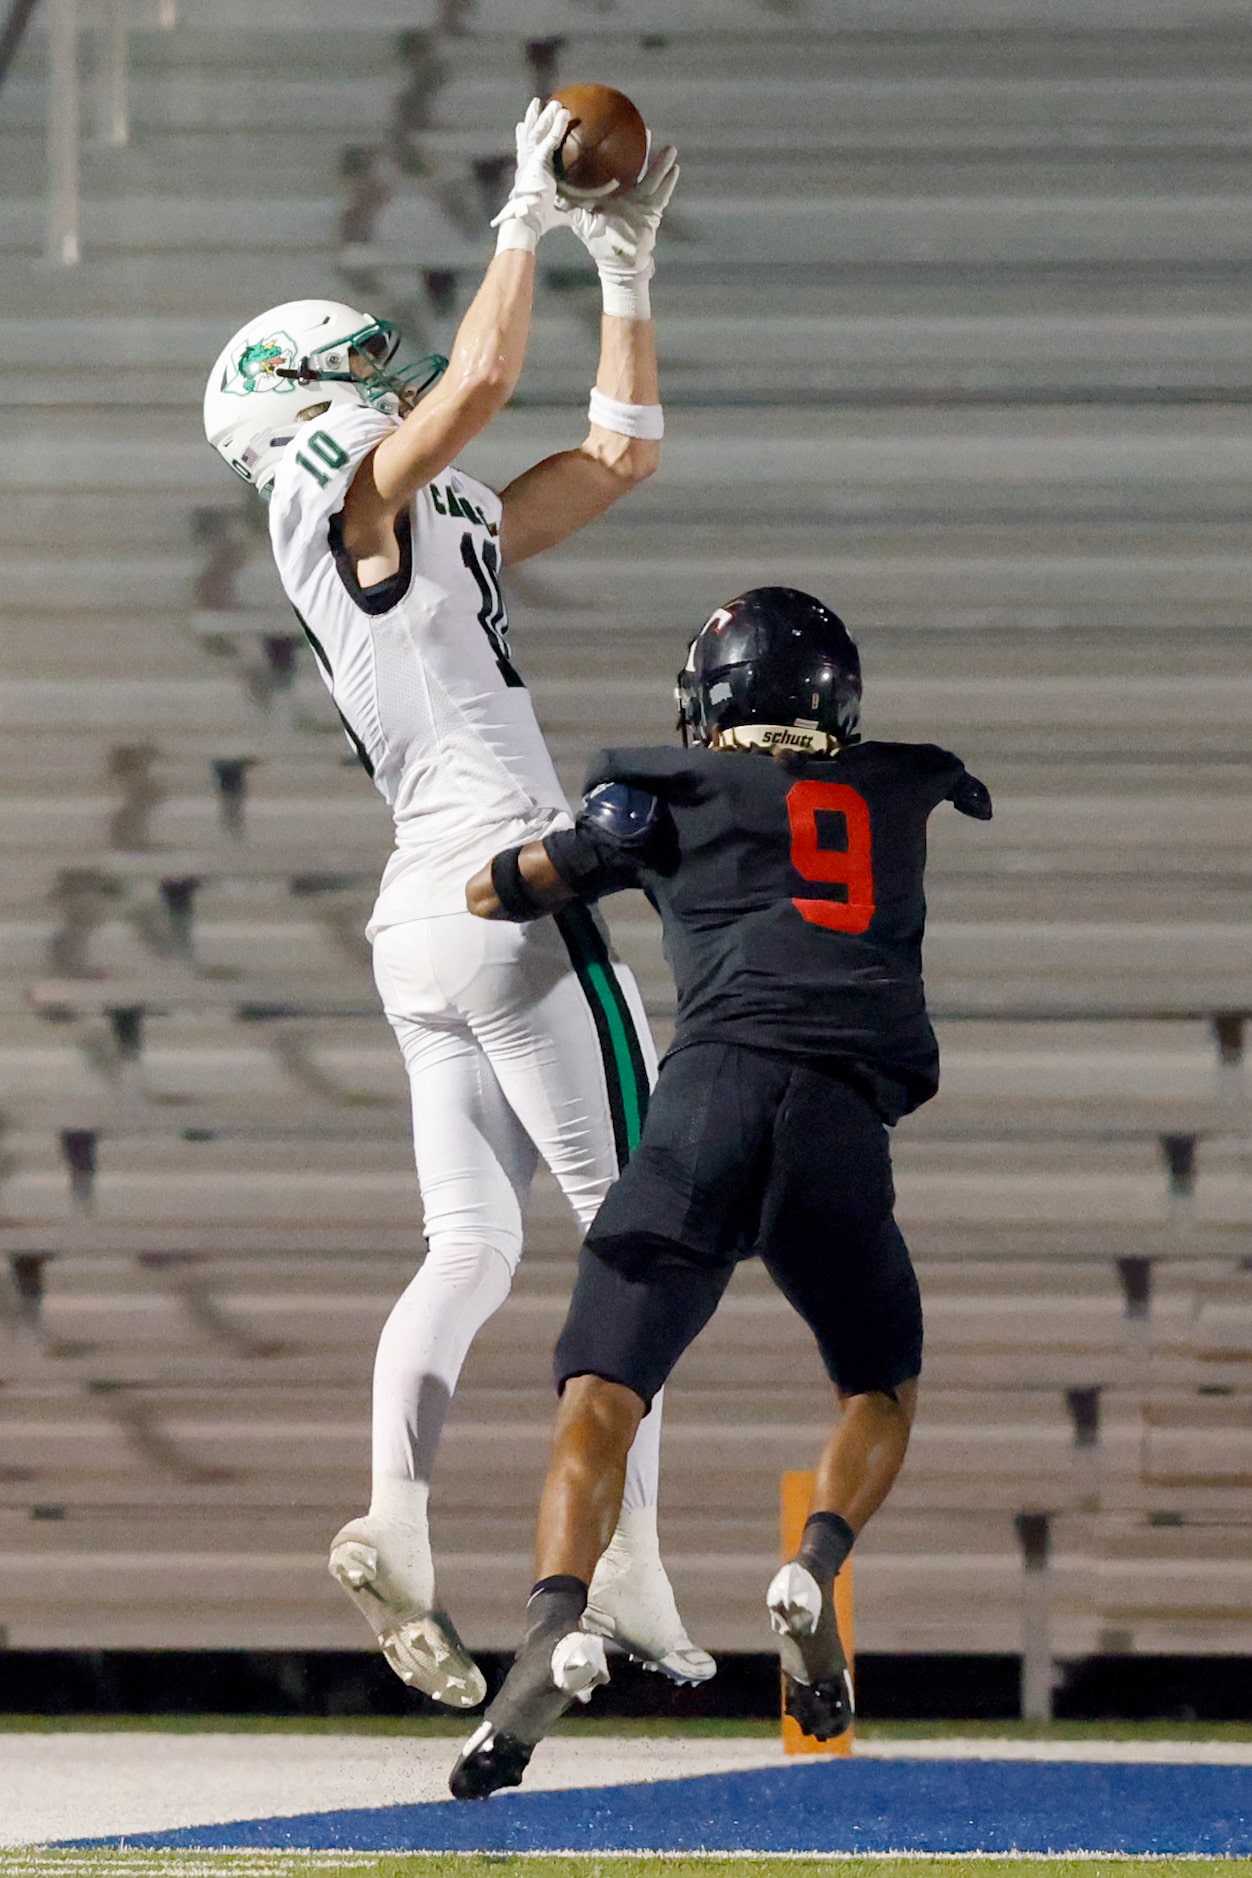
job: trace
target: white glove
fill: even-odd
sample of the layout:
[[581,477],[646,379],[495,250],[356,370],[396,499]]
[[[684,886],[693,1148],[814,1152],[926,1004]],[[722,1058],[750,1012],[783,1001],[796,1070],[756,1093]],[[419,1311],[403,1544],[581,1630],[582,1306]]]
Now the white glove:
[[533,252],[543,234],[568,219],[557,206],[553,155],[563,140],[572,121],[570,112],[552,100],[545,107],[538,98],[532,100],[522,121],[516,127],[517,166],[511,194],[490,226],[498,228],[497,253],[513,247]]
[[605,312],[619,317],[648,319],[650,315],[648,284],[654,271],[653,249],[661,220],[678,180],[677,150],[667,145],[654,156],[640,182],[629,192],[617,193],[593,205],[574,207],[564,217],[587,249],[600,275]]

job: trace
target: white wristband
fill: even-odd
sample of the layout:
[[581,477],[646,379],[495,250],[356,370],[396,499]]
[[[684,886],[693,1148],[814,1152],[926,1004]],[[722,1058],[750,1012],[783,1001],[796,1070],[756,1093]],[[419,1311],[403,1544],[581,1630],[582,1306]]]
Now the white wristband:
[[521,216],[510,216],[499,222],[496,249],[497,254],[516,249],[533,254],[537,248],[539,236],[532,224]]
[[658,441],[664,436],[663,406],[659,405],[644,405],[622,402],[609,397],[593,387],[590,395],[589,408],[589,420],[598,427],[634,438]]
[[649,283],[653,269],[649,267],[636,273],[611,273],[606,270],[600,273],[603,311],[607,315],[628,319],[649,320],[651,316]]

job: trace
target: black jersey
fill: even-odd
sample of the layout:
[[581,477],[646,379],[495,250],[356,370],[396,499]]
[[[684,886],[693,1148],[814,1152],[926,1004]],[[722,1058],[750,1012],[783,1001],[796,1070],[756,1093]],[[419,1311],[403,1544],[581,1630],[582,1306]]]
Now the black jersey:
[[617,781],[651,793],[669,811],[628,871],[655,905],[663,922],[664,943],[679,995],[674,1049],[698,1040],[738,1044],[835,1063],[870,1095],[885,1120],[894,1121],[932,1096],[938,1085],[938,1050],[926,1011],[922,973],[926,824],[931,811],[945,799],[982,819],[990,814],[990,798],[957,757],[937,746],[867,742],[826,757],[788,758],[785,765],[763,752],[657,748],[608,750],[589,767],[587,789]]

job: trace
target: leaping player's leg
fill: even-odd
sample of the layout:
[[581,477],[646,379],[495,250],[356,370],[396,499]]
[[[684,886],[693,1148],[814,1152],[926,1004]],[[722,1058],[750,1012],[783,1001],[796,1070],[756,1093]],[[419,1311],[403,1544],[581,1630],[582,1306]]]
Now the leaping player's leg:
[[475,1799],[520,1782],[536,1746],[572,1701],[609,1678],[600,1636],[584,1634],[592,1574],[623,1503],[628,1447],[642,1418],[681,1353],[712,1315],[734,1268],[731,1262],[693,1262],[682,1246],[663,1251],[661,1241],[644,1239],[619,1245],[612,1264],[585,1245],[566,1323],[556,1349],[556,1371],[561,1398],[539,1514],[536,1571],[522,1644],[504,1684],[456,1761],[449,1784],[456,1799]]
[[806,1732],[823,1741],[845,1732],[853,1717],[852,1686],[834,1612],[833,1580],[862,1528],[886,1498],[905,1459],[915,1408],[922,1344],[922,1321],[918,1288],[907,1248],[892,1216],[893,1191],[886,1129],[860,1092],[816,1071],[796,1070],[776,1142],[775,1173],[762,1222],[762,1252],[770,1274],[813,1331],[842,1408],[818,1465],[810,1511],[798,1553],[772,1579],[765,1601],[779,1646],[787,1709]]
[[372,1493],[369,1513],[342,1529],[332,1547],[331,1570],[373,1627],[385,1656],[404,1681],[453,1706],[475,1706],[486,1687],[438,1602],[427,1520],[430,1481],[449,1403],[473,1337],[507,1295],[522,1245],[522,1209],[536,1161],[535,1151],[505,1099],[483,1052],[442,1000],[429,955],[431,922],[414,922],[381,935],[375,954],[379,981],[408,1068],[413,1104],[414,1139],[428,1250],[423,1266],[394,1306],[380,1337],[374,1368]]
[[[599,924],[581,907],[519,931],[518,968],[480,986],[473,1030],[490,1057],[507,1099],[549,1165],[584,1232],[639,1139],[657,1060],[634,975],[612,959]],[[716,1673],[713,1658],[690,1642],[658,1550],[657,1511],[662,1400],[659,1392],[630,1449],[621,1516],[592,1584],[586,1624],[624,1652],[678,1682],[704,1681]]]

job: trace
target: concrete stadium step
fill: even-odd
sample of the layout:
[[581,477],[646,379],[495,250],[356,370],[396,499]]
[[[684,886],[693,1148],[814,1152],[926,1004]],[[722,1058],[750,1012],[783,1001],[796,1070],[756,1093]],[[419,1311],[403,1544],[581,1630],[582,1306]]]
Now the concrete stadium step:
[[[337,298],[340,288],[331,253],[231,252],[226,261],[220,253],[183,251],[173,269],[160,251],[85,257],[76,270],[56,277],[57,311],[161,317],[168,313],[184,319],[190,311],[220,320],[220,339],[208,358],[208,365],[237,328],[253,311],[287,301],[330,292]],[[0,283],[0,310],[7,316],[28,319],[45,315],[49,299],[47,274],[36,265],[9,267]],[[190,411],[186,418],[188,438],[202,450],[197,417]],[[231,485],[213,477],[218,494]],[[213,458],[206,457],[206,469],[213,470]]]
[[[295,1138],[344,1143],[365,1139],[407,1142],[409,1131],[407,1092],[393,1051],[344,1053],[319,1051],[311,1025],[296,1019],[268,1048],[212,1047],[145,1050],[139,1063],[122,1054],[103,1023],[77,1032],[77,1047],[0,1047],[0,1100],[5,1126],[22,1134],[85,1128],[128,1137],[253,1138],[274,1142],[276,1152]],[[1187,1081],[1194,1093],[1179,1095],[1176,1075],[1126,1093],[1122,1083],[1110,1094],[1081,1088],[1081,1069],[1052,1058],[1045,1066],[1061,1093],[1052,1095],[1017,1077],[998,1095],[979,1091],[964,1100],[949,1088],[909,1126],[909,1136],[929,1145],[997,1141],[1006,1155],[1032,1140],[1159,1141],[1167,1135],[1221,1136],[1247,1129],[1249,1109],[1212,1091],[1213,1072],[1197,1063]],[[978,1063],[966,1061],[969,1080],[982,1080]]]
[[[319,125],[335,125],[337,136],[327,138],[326,155],[332,161],[342,144],[365,130],[377,130],[386,92],[376,75],[350,66],[339,76],[334,69],[338,46],[330,45],[316,64],[284,74],[280,68],[290,55],[289,47],[266,69],[260,56],[249,61],[245,45],[240,47],[234,60],[217,68],[172,62],[154,70],[137,63],[131,74],[130,97],[134,134],[139,140],[151,131],[246,134],[255,123],[271,134],[289,129],[302,134]],[[25,61],[6,82],[6,115],[12,128],[37,134],[44,122],[46,86]]]
[[[1131,674],[1119,682],[1111,676],[913,679],[887,674],[874,682],[875,733],[883,737],[957,740],[970,756],[992,736],[1011,732],[1034,760],[1045,746],[1064,755],[1082,735],[1102,761],[1121,750],[1142,764],[1146,745],[1186,723],[1201,762],[1211,744],[1214,754],[1238,740],[1252,714],[1252,683],[1234,678]],[[0,722],[7,732],[59,728],[96,737],[102,750],[126,739],[169,738],[178,730],[210,752],[206,739],[250,729],[257,734],[265,723],[264,709],[250,702],[236,679],[152,680],[140,678],[83,681],[71,677],[0,680]],[[672,679],[664,666],[640,675],[595,675],[594,700],[609,724],[631,724],[640,742],[672,742]],[[539,717],[558,736],[580,731],[587,749],[588,680],[546,678],[534,686]],[[330,715],[322,685],[310,672],[293,686],[294,701],[316,721]],[[705,579],[705,592],[721,592]]]
[[[208,129],[168,130],[144,123],[137,138],[121,150],[86,136],[81,181],[84,194],[97,200],[131,188],[159,195],[198,195],[210,175],[223,197],[232,197],[244,205],[250,192],[264,191],[269,198],[298,201],[310,194],[310,182],[316,179],[315,193],[320,193],[325,182],[337,182],[343,145],[329,144],[324,125],[270,130],[261,122],[250,127],[245,137],[226,136]],[[45,180],[46,156],[41,143],[28,129],[15,130],[7,115],[0,125],[0,151],[7,198],[39,197]],[[375,135],[379,127],[376,113],[368,131]],[[93,99],[87,91],[88,117]]]
[[[206,794],[203,800],[168,799],[155,805],[147,825],[152,849],[136,859],[152,873],[160,866],[159,849],[167,849],[176,864],[180,853],[207,860],[217,848],[220,863],[229,871],[234,855],[245,868],[250,859],[288,870],[315,865],[319,854],[328,873],[356,856],[358,870],[384,863],[392,845],[387,819],[365,792],[353,793],[336,802],[290,798],[286,801],[250,799],[247,807],[247,840],[222,835],[220,805]],[[108,816],[114,806],[95,797],[7,797],[4,828],[0,831],[0,851],[32,848],[49,861],[57,852],[81,854],[84,844],[106,848]],[[1220,832],[1209,837],[1219,845]]]
[[[955,864],[988,871],[1012,861],[1039,871],[1132,872],[1160,862],[1162,851],[1169,852],[1169,873],[1207,872],[1223,863],[1239,870],[1246,854],[1246,822],[1242,803],[1235,795],[1157,794],[1151,798],[1057,795],[1021,798],[997,792],[995,819],[972,850],[965,831],[949,817],[937,817],[930,834],[939,867],[950,854]],[[391,832],[370,791],[352,789],[336,801],[252,797],[247,804],[246,837],[222,830],[221,805],[206,792],[202,798],[171,797],[156,803],[146,821],[147,847],[129,863],[150,877],[169,871],[246,873],[264,867],[287,874],[314,866],[320,854],[327,875],[358,858],[354,871],[366,875],[388,857]],[[68,796],[7,796],[0,852],[33,851],[47,868],[81,852],[84,839],[104,853],[116,804],[85,793]],[[128,860],[120,854],[113,865],[125,869]]]
[[[304,1503],[312,1504],[366,1455],[365,1383],[316,1390],[285,1373],[281,1359],[256,1358],[271,1374],[269,1391],[214,1388],[190,1359],[188,1388],[116,1377],[74,1389],[69,1375],[58,1385],[16,1386],[6,1421],[6,1453],[28,1476],[16,1503],[31,1502],[30,1488],[82,1482],[71,1497],[114,1496],[124,1474],[146,1482],[145,1494],[165,1476],[175,1499],[190,1485],[228,1488],[231,1475],[250,1496],[262,1476],[293,1467],[304,1485]],[[1062,1510],[1091,1494],[1111,1510],[1126,1510],[1136,1498],[1150,1506],[1153,1494],[1246,1492],[1246,1426],[1252,1415],[1252,1394],[1233,1402],[1161,1398],[1145,1405],[1112,1395],[1101,1419],[1098,1452],[1076,1445],[1061,1390],[995,1392],[995,1429],[988,1429],[985,1392],[929,1390],[900,1483],[899,1508],[1049,1505]],[[730,1512],[756,1494],[767,1504],[788,1452],[817,1454],[828,1433],[829,1390],[815,1361],[807,1402],[785,1396],[773,1417],[732,1418],[676,1380],[666,1423],[667,1486],[677,1502]],[[531,1412],[518,1420],[479,1422],[461,1404],[446,1433],[442,1471],[473,1481],[479,1503],[524,1509],[546,1463],[552,1407],[538,1361],[532,1365]],[[96,1443],[96,1461],[74,1450],[79,1440]],[[224,1490],[213,1504],[230,1504]]]
[[[108,1135],[100,1142],[86,1210],[103,1226],[194,1220],[216,1231],[251,1220],[293,1226],[305,1219],[356,1227],[367,1240],[373,1226],[401,1226],[416,1213],[414,1182],[404,1135],[368,1144],[359,1140],[270,1141],[262,1139],[181,1142],[169,1137]],[[1186,1221],[1171,1202],[1158,1140],[1103,1144],[1016,1142],[1010,1166],[995,1142],[903,1143],[897,1157],[897,1215],[906,1234],[916,1231],[922,1245],[933,1232],[980,1226],[1027,1234],[1036,1229],[1141,1231],[1146,1247],[1184,1235]],[[12,1134],[6,1140],[9,1164],[3,1190],[6,1219],[32,1228],[72,1218],[76,1209],[69,1175],[55,1138]],[[1252,1222],[1252,1180],[1245,1151],[1223,1154],[1220,1143],[1209,1143],[1200,1157],[1193,1212],[1200,1224],[1246,1229]]]
[[[1252,1406],[1246,1287],[1223,1292],[1220,1280],[1156,1293],[1150,1320],[1129,1319],[1110,1262],[1078,1268],[1105,1278],[1076,1305],[983,1265],[985,1292],[945,1290],[937,1276],[946,1269],[919,1259],[927,1318],[926,1415],[942,1421],[947,1403],[976,1423],[990,1396],[1010,1421],[1032,1400],[1068,1427],[1066,1392],[1099,1393],[1090,1471],[1138,1469],[1150,1447],[1159,1484],[1240,1472],[1240,1436],[1230,1423]],[[250,1279],[223,1280],[209,1255],[131,1261],[130,1281],[109,1285],[53,1260],[41,1306],[8,1352],[11,1405],[77,1385],[125,1385],[165,1417],[187,1413],[190,1401],[210,1415],[226,1400],[264,1419],[346,1412],[359,1423],[376,1338],[412,1264],[394,1260],[391,1275],[346,1287],[335,1272],[284,1274],[283,1260],[265,1259]],[[784,1421],[823,1415],[828,1393],[809,1332],[773,1289],[738,1283],[712,1327],[683,1359],[671,1401],[677,1419]],[[575,1231],[567,1225],[562,1287],[549,1296],[522,1289],[471,1364],[458,1397],[458,1420],[546,1428],[550,1417],[550,1355],[567,1309]],[[1152,1389],[1151,1423],[1161,1437],[1144,1433],[1143,1389]],[[1193,1445],[1216,1455],[1208,1469],[1187,1459]]]
[[[850,0],[835,16],[817,12],[791,44],[803,54],[825,32],[877,41],[929,42],[950,35],[965,37],[980,56],[997,60],[1036,38],[1063,51],[1072,39],[1071,56],[1082,57],[1095,34],[1113,35],[1125,18],[1116,0],[1086,0],[1059,10],[1050,0],[1024,0],[1014,9],[1012,33],[1003,33],[1004,19],[992,0],[935,0],[921,9],[915,0]],[[527,15],[528,32],[571,31],[594,45],[602,34],[620,37],[626,27],[641,34],[671,33],[677,46],[693,38],[700,44],[717,28],[744,36],[745,51],[755,56],[757,48],[780,35],[779,15],[748,0],[691,0],[677,17],[666,0],[633,0],[625,22],[616,10],[594,14],[576,0],[536,0]],[[1185,60],[1187,34],[1230,33],[1230,14],[1219,0],[1145,0],[1136,19],[1143,34],[1180,42]],[[479,0],[463,25],[474,50],[491,43],[491,36],[517,40],[517,16],[512,0]],[[238,5],[240,0],[213,0],[213,5]],[[980,29],[1002,28],[1001,37]]]
[[[1063,145],[1067,139],[1139,146],[1177,133],[1184,144],[1194,141],[1198,125],[1210,144],[1245,142],[1252,82],[1246,50],[1232,34],[1196,44],[1193,69],[1179,69],[1161,46],[1153,70],[1117,68],[1113,42],[1088,43],[1083,66],[1049,59],[1047,42],[1037,42],[1037,57],[1021,42],[982,59],[968,41],[940,47],[932,36],[912,41],[785,34],[750,50],[723,35],[654,47],[623,42],[597,61],[628,89],[659,139],[733,145],[742,138],[750,154],[754,140],[785,121],[800,147],[914,146],[927,142],[967,149]],[[509,126],[525,96],[526,77],[507,48],[488,61],[476,42],[469,56],[451,62],[433,100],[431,126]],[[562,70],[576,72],[568,46],[560,52]],[[1053,42],[1074,58],[1074,43],[1059,34]]]
[[[1246,478],[1250,447],[1232,418],[1189,412],[1120,411],[1113,431],[1104,415],[1081,409],[1004,411],[915,411],[906,426],[891,412],[798,413],[790,410],[692,413],[666,446],[664,477],[642,493],[633,515],[640,521],[692,500],[702,523],[718,514],[772,522],[847,523],[884,529],[891,521],[1019,524],[1026,517],[1055,529],[1068,517],[1081,528],[1151,519],[1164,484],[1176,511],[1194,523],[1220,523],[1230,491]],[[187,423],[172,412],[138,411],[128,419],[131,447],[119,453],[116,421],[108,411],[71,413],[57,409],[15,419],[15,449],[0,468],[0,486],[17,490],[143,491],[156,482],[217,506],[229,501],[224,474]],[[1245,597],[1247,560],[1216,555],[1170,569],[1171,558],[1140,553],[1126,569],[1116,559],[1037,557],[1050,582],[1078,579],[1094,623],[1117,623],[1127,605],[1109,607],[1108,583],[1132,579],[1170,582],[1157,611],[1183,606],[1195,617],[1204,606],[1242,625],[1232,607]],[[533,409],[508,413],[466,455],[467,468],[499,487],[539,454],[570,445],[582,435],[582,412]],[[590,538],[527,576],[541,585],[583,578],[589,560],[601,560]],[[264,581],[267,600],[274,598],[273,582],[258,557],[244,578]],[[960,616],[961,624],[992,623],[984,610]],[[1152,595],[1136,590],[1136,623]],[[1050,624],[1065,624],[1063,589]],[[1030,597],[1026,593],[1006,596],[1017,612]]]
[[[128,193],[124,197],[83,203],[80,225],[82,242],[98,252],[151,252],[155,246],[169,256],[191,249],[225,253],[252,246],[261,254],[322,252],[332,239],[338,207],[333,198],[253,200],[245,217],[238,203],[217,197],[145,196]],[[43,239],[46,210],[37,200],[0,202],[0,253],[38,252]]]
[[[276,1556],[169,1553],[151,1558],[117,1550],[100,1553],[109,1589],[99,1598],[88,1557],[57,1550],[5,1556],[0,1572],[10,1613],[10,1647],[143,1647],[362,1648],[360,1625],[325,1574],[321,1547]],[[995,1552],[980,1555],[967,1543],[936,1554],[929,1563],[873,1551],[867,1538],[857,1591],[857,1637],[862,1650],[933,1650],[1014,1653],[1020,1649],[1020,1569],[1009,1535]],[[1246,1648],[1248,1625],[1234,1565],[1196,1566],[1185,1577],[1195,1602],[1179,1615],[1169,1588],[1176,1561],[1159,1560],[1160,1604],[1146,1606],[1131,1593],[1114,1604],[1120,1586],[1114,1573],[1095,1575],[1082,1553],[1056,1560],[1054,1571],[1060,1585],[1053,1643],[1066,1657],[1088,1655],[1106,1632],[1146,1650],[1179,1646],[1239,1653]],[[717,1650],[770,1647],[761,1598],[778,1555],[764,1542],[758,1551],[729,1556],[669,1551],[668,1561],[685,1615],[702,1642]],[[521,1542],[510,1552],[447,1552],[440,1563],[460,1625],[476,1649],[513,1649],[530,1574],[530,1546]],[[237,1594],[240,1581],[248,1585],[246,1603]]]
[[[75,1403],[50,1401],[3,1426],[11,1473],[24,1477],[21,1488],[0,1482],[0,1496],[9,1512],[40,1506],[200,1505],[205,1512],[254,1506],[285,1477],[300,1482],[290,1502],[311,1508],[349,1503],[363,1490],[367,1446],[360,1423],[177,1411],[156,1421],[138,1391],[96,1395],[106,1414],[87,1422]],[[966,1510],[1011,1516],[1025,1506],[1081,1511],[1089,1483],[1064,1425],[1003,1418],[989,1431],[984,1410],[980,1419],[954,1422],[920,1417],[891,1506],[898,1515]],[[1237,1429],[1213,1430],[1203,1443],[1184,1430],[1159,1444],[1169,1472],[1138,1472],[1143,1429],[1131,1420],[1102,1440],[1097,1500],[1122,1518],[1177,1513],[1184,1524],[1221,1515],[1247,1529],[1246,1476]],[[826,1433],[819,1413],[799,1423],[732,1424],[671,1420],[665,1434],[666,1487],[674,1505],[698,1503],[730,1517],[739,1505],[769,1506],[777,1494],[779,1474],[799,1456],[816,1456]],[[446,1432],[440,1464],[446,1479],[473,1480],[477,1505],[522,1516],[536,1504],[550,1441],[546,1421],[521,1430],[454,1422]],[[1012,1414],[1007,1400],[998,1406],[1001,1417]],[[1175,1456],[1187,1458],[1185,1472],[1173,1464]],[[91,1481],[86,1497],[75,1483]]]
[[[1252,217],[1241,197],[1192,194],[1137,200],[1126,195],[1025,197],[817,197],[789,204],[702,195],[685,188],[679,205],[676,256],[689,270],[705,259],[738,265],[793,264],[797,253],[822,266],[835,258],[849,266],[993,266],[998,269],[1040,264],[1109,268],[1134,264],[1239,265],[1245,258]],[[395,263],[397,258],[419,255],[426,266],[455,266],[466,262],[466,237],[445,221],[429,197],[399,196],[380,211],[371,242],[344,257],[354,266]],[[11,247],[29,237],[15,212],[0,221],[0,241]],[[120,245],[125,231],[102,221],[97,239],[103,245]],[[282,245],[299,246],[303,229],[297,214]],[[817,84],[813,94],[824,116],[831,109],[827,86]],[[1252,105],[1252,86],[1241,87],[1242,110]],[[212,221],[206,221],[203,245],[212,245]]]
[[[692,401],[877,401],[914,399],[1007,402],[1135,400],[1146,404],[1246,396],[1252,369],[1246,326],[1233,317],[968,316],[905,314],[883,320],[783,313],[765,294],[749,318],[666,313],[658,332],[663,389],[670,411]],[[118,319],[111,321],[0,321],[8,364],[0,373],[5,400],[20,405],[194,403],[225,333],[222,321]],[[520,399],[575,403],[578,363],[595,375],[594,327],[571,300],[566,311],[539,315],[533,328]]]
[[[926,939],[928,976],[934,1008],[990,1017],[1054,1010],[1079,1014],[1240,1011],[1252,1008],[1252,940],[1233,914],[1228,920],[1065,921],[933,920]],[[373,1006],[373,991],[355,923],[303,917],[293,907],[260,906],[250,919],[243,906],[217,909],[208,888],[195,921],[194,964],[161,960],[169,945],[164,926],[149,939],[130,925],[103,922],[91,935],[89,958],[95,979],[48,979],[48,946],[58,927],[51,921],[8,921],[1,925],[11,969],[33,979],[27,999],[14,1002],[11,988],[3,993],[9,1008],[37,1007],[55,1015],[93,1014],[122,1006],[169,1008],[272,1006],[292,1012],[359,1008],[363,986]],[[614,937],[638,975],[647,1004],[661,1012],[672,1006],[672,983],[661,955],[659,929],[649,914],[635,921],[624,909],[614,915]]]

